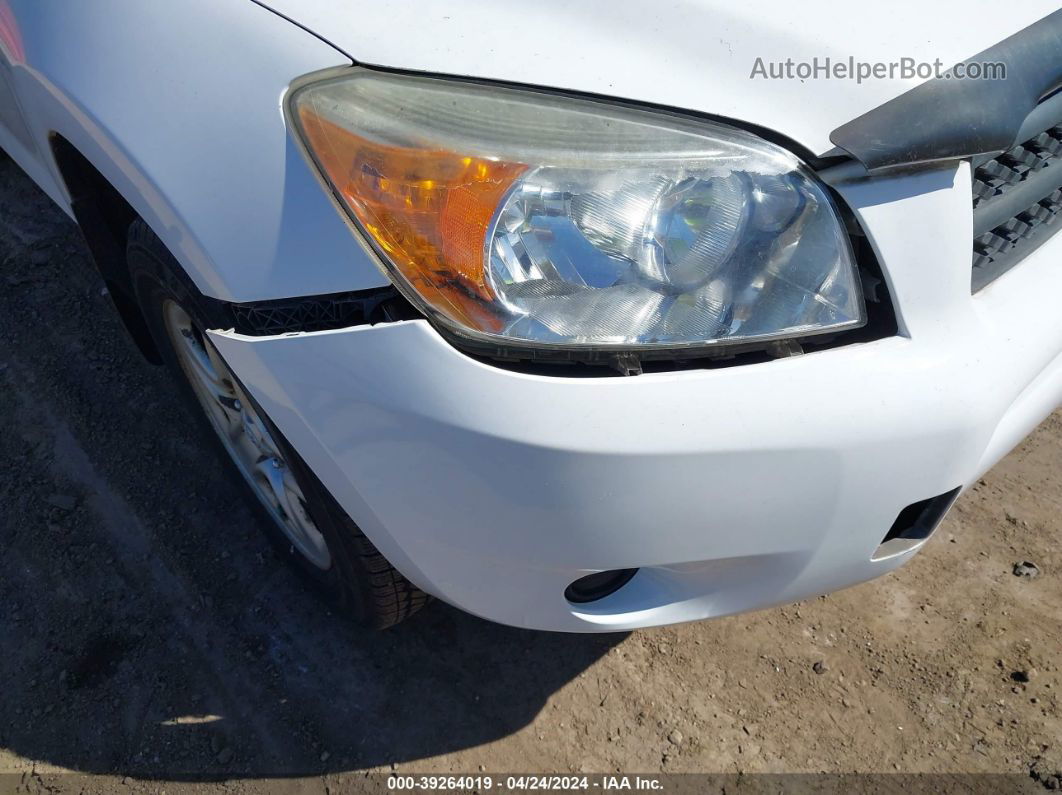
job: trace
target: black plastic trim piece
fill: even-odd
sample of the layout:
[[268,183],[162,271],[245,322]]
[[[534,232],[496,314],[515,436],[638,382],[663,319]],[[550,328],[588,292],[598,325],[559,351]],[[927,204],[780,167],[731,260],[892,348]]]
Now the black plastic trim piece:
[[870,173],[892,168],[1000,154],[1018,143],[1022,124],[1041,102],[1048,102],[1062,81],[1062,10],[1056,12],[967,60],[963,64],[1000,62],[1006,65],[1006,79],[988,80],[961,79],[945,76],[928,81],[832,131],[830,140],[865,166]]
[[321,331],[422,317],[393,286],[342,293],[227,305],[227,310],[231,315],[231,325],[237,333],[253,336],[269,336],[290,333]]
[[[1062,228],[1062,122],[1045,129],[1030,132],[1023,127],[1027,139],[1002,155],[977,165],[973,174],[973,260],[971,290],[975,293],[1017,265]],[[1061,116],[1052,121],[1062,121]]]
[[1040,139],[1049,143],[1054,151],[1035,148],[1035,141],[1027,142],[979,168],[974,172],[974,238],[979,236],[1018,215],[1029,207],[1062,188],[1062,124],[1052,129],[1054,136],[1042,132]]
[[1050,195],[1031,205],[1004,223],[974,239],[971,291],[976,293],[1011,269],[1049,240],[1062,228],[1062,188],[1058,188]]

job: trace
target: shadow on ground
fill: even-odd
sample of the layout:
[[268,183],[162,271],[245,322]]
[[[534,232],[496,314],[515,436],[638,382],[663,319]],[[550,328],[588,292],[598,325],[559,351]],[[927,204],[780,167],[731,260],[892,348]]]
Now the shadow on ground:
[[608,651],[622,636],[573,636],[527,632],[489,624],[437,603],[398,628],[379,634],[361,632],[323,605],[268,547],[239,495],[174,399],[167,374],[144,363],[124,335],[74,226],[9,162],[0,162],[0,532],[0,746],[23,758],[81,771],[166,779],[208,780],[240,776],[303,776],[404,762],[480,746],[518,731],[533,719],[553,693]]

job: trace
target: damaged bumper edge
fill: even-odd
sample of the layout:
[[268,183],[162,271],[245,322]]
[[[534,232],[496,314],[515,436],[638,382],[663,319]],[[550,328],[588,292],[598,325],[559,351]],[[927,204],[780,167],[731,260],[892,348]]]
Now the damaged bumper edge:
[[[880,184],[839,180],[836,187],[857,212],[886,268],[902,321],[899,336],[759,364],[622,378],[557,378],[504,370],[465,356],[422,319],[266,338],[211,331],[220,353],[344,508],[394,565],[422,589],[477,615],[507,624],[563,631],[610,631],[712,617],[804,598],[876,577],[906,562],[922,540],[880,548],[904,508],[970,485],[1062,401],[1062,315],[1056,310],[1062,282],[1057,239],[975,296],[969,291],[970,176],[966,166],[892,180],[884,203]],[[572,604],[563,597],[567,585],[590,571],[639,569],[633,579],[613,594],[590,604]],[[955,230],[933,236],[910,234],[911,217],[927,228]]]

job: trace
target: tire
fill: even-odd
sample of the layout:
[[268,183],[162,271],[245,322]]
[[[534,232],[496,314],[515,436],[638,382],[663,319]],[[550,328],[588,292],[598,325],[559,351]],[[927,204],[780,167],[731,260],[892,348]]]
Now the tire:
[[[141,219],[136,219],[128,229],[127,260],[135,296],[162,358],[177,382],[184,403],[225,461],[226,467],[253,507],[266,534],[277,550],[332,602],[365,626],[380,629],[397,624],[424,606],[429,598],[394,568],[348,516],[227,367],[203,333],[204,301],[161,241]],[[226,422],[244,430],[239,445],[221,431]],[[207,388],[211,384],[232,385],[232,395],[219,396]]]

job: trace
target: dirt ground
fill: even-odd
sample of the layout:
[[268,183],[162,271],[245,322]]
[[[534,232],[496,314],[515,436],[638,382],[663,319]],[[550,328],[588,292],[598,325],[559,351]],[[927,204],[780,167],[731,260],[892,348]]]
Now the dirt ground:
[[[8,161],[0,163],[0,744],[0,790],[98,792],[117,786],[159,793],[171,782],[252,793],[278,778],[305,791],[334,792],[370,771],[991,772],[1017,774],[1032,790],[1057,785],[1062,765],[1062,547],[1062,414],[1056,414],[961,500],[922,554],[895,575],[826,598],[712,622],[608,636],[574,636],[528,632],[492,625],[437,603],[402,626],[378,635],[359,631],[330,611],[273,555],[211,451],[203,449],[176,403],[167,374],[144,363],[124,335],[74,226]],[[1016,576],[1015,563],[1034,563],[1038,577]]]

